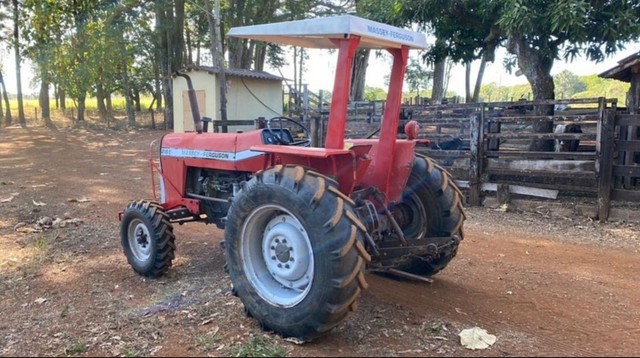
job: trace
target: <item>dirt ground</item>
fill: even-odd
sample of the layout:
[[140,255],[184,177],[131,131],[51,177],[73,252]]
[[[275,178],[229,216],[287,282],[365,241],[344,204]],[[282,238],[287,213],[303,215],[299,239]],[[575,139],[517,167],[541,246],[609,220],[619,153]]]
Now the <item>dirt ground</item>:
[[[353,356],[601,356],[640,355],[637,336],[640,332],[639,235],[637,224],[624,222],[596,223],[587,218],[505,212],[469,207],[464,240],[456,258],[446,270],[436,276],[433,284],[405,282],[368,274],[369,289],[361,297],[358,310],[328,336],[302,346],[262,331],[254,320],[245,316],[241,302],[230,294],[230,282],[223,270],[224,257],[219,245],[224,233],[212,226],[193,224],[175,227],[178,249],[172,270],[160,280],[145,279],[133,273],[120,249],[118,214],[130,200],[152,197],[147,159],[149,143],[164,133],[159,131],[116,131],[85,126],[59,129],[10,127],[0,129],[0,342],[1,356],[61,355],[94,356],[224,356],[228,355]],[[460,346],[458,332],[478,325],[497,337],[497,342],[485,351],[469,351]],[[47,217],[64,226],[48,229]]]

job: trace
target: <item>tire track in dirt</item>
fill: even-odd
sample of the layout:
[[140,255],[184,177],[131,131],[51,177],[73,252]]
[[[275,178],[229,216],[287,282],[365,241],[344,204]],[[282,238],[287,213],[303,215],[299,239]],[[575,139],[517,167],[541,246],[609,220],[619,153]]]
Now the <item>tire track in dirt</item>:
[[636,355],[640,352],[634,343],[633,333],[640,323],[638,291],[638,281],[635,277],[640,265],[635,255],[615,250],[604,250],[592,246],[571,244],[531,237],[510,237],[506,235],[488,235],[480,231],[468,230],[467,237],[461,246],[458,256],[447,269],[437,276],[433,285],[396,281],[372,275],[368,276],[375,299],[399,304],[419,314],[428,315],[439,314],[454,320],[480,326],[499,336],[505,330],[524,333],[538,342],[539,355],[577,355],[581,356],[618,355]]

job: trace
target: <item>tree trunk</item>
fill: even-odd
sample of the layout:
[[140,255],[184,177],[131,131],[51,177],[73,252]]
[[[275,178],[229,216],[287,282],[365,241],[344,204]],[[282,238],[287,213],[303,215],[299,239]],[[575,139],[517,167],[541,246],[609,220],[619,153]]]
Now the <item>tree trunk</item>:
[[58,93],[60,104],[60,109],[65,110],[66,110],[66,92],[63,87],[58,89]]
[[105,101],[105,92],[103,86],[101,82],[96,83],[96,92],[97,106],[99,113],[100,119],[103,121],[107,121],[108,117],[107,108],[106,110]]
[[44,79],[46,75],[42,75],[41,85],[39,97],[39,104],[41,108],[42,117],[46,125],[51,125],[50,107],[49,92],[49,85],[48,81]]
[[200,61],[201,51],[201,47],[199,41],[198,41],[196,49],[196,66],[199,67],[200,67]]
[[162,85],[164,100],[165,98],[164,115],[165,129],[173,128],[173,109],[171,76],[172,72],[172,57],[171,34],[173,26],[173,20],[168,13],[172,13],[171,8],[165,8],[166,4],[156,0],[156,25],[157,41],[156,45],[158,49],[156,53],[158,63],[160,64],[160,72],[162,75]]
[[5,122],[5,126],[8,126],[12,124],[12,115],[9,102],[8,95],[2,73],[0,71],[0,83],[2,86],[2,95],[5,105],[6,109]]
[[479,95],[482,83],[487,61],[486,56],[483,54],[478,72],[478,73],[475,84],[472,101],[473,103],[477,103],[479,100]]
[[260,42],[256,44],[253,63],[254,63],[254,69],[257,71],[263,71],[264,69],[264,65],[266,58],[266,54],[267,44],[264,42]]
[[111,93],[106,93],[105,97],[106,107],[109,118],[113,118],[113,112],[114,114],[112,102]]
[[299,85],[299,89],[301,93],[303,89],[303,79],[304,59],[304,52],[305,52],[303,47],[300,47],[299,56],[299,65],[298,69],[299,73],[298,77]]
[[193,64],[192,48],[191,33],[191,32],[187,26],[185,30],[186,40],[186,64],[189,65]]
[[[228,129],[227,124],[227,108],[226,85],[226,79],[224,59],[222,45],[222,41],[220,21],[220,7],[219,0],[216,0],[215,7],[215,17],[209,16],[207,17],[208,21],[211,46],[211,53],[214,65],[220,69],[218,77],[219,88],[220,120],[222,133],[227,133]],[[208,14],[213,14],[210,0],[205,0],[205,8]]]
[[86,98],[86,94],[84,94],[77,98],[78,104],[77,106],[78,112],[77,122],[81,122],[85,121],[85,110]]
[[124,33],[121,33],[120,44],[120,48],[122,67],[123,91],[125,95],[126,110],[128,121],[129,126],[134,127],[135,125],[135,115],[131,101],[131,90],[129,80],[127,58],[125,41],[124,37]]
[[57,109],[61,108],[59,106],[59,101],[58,86],[55,82],[53,85],[54,89],[54,96],[55,108]]
[[[528,46],[522,37],[511,35],[508,41],[507,47],[509,51],[517,56],[519,67],[529,82],[532,88],[534,100],[554,99],[554,85],[553,78],[550,74],[553,64],[553,58],[546,57],[538,50],[533,49]],[[553,151],[554,147],[554,140],[532,140],[529,150],[534,151]],[[545,122],[538,122],[533,125],[533,130],[537,133],[551,133],[553,130],[553,121],[547,121]],[[538,115],[553,115],[553,105],[539,106],[535,109]]]
[[357,51],[354,59],[353,64],[351,76],[351,80],[350,99],[354,101],[363,101],[365,92],[365,81],[369,58],[371,50],[369,49],[361,49]]
[[185,55],[184,26],[185,0],[175,0],[175,16],[173,20],[175,23],[175,31],[173,34],[173,52],[174,54],[173,59],[174,63],[172,68],[173,72],[180,69],[184,67],[185,59],[184,61]]
[[141,112],[141,99],[140,90],[137,88],[133,88],[132,90],[132,94],[136,112]]
[[465,66],[465,103],[470,103],[472,99],[471,88],[470,90],[471,84],[471,63],[466,61]]
[[[296,95],[299,91],[298,86],[297,74],[298,76],[297,65],[297,47],[293,46],[293,63],[294,79],[293,77],[294,83],[294,89],[296,93]],[[296,97],[296,104],[298,103],[297,96]]]
[[433,85],[431,100],[437,104],[441,103],[444,96],[445,89],[444,88],[445,77],[446,59],[442,59],[442,60],[434,64]]
[[13,16],[14,24],[13,35],[15,59],[16,73],[17,90],[18,110],[18,118],[19,122],[22,126],[26,126],[26,120],[24,112],[21,78],[21,57],[20,48],[19,25],[19,4],[18,0],[13,0]]

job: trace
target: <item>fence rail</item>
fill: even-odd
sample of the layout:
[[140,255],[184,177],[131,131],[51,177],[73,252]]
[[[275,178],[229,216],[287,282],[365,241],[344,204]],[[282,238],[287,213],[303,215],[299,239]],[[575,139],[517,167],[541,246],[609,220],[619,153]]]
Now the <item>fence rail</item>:
[[[419,122],[421,130],[420,137],[431,140],[430,145],[417,147],[417,151],[435,159],[450,171],[460,186],[467,189],[467,201],[469,205],[480,205],[483,191],[499,192],[504,191],[556,199],[560,192],[580,193],[597,198],[597,216],[602,221],[607,221],[612,200],[640,201],[640,137],[637,130],[640,125],[640,115],[628,115],[618,110],[616,99],[592,98],[581,99],[507,102],[424,106],[404,106],[403,110],[410,113],[410,118]],[[363,137],[365,133],[375,133],[373,125],[350,119],[347,124],[351,137]],[[545,143],[550,149],[560,144],[561,151],[533,150],[532,142]],[[539,133],[540,126],[546,124],[550,133]],[[553,115],[547,114],[550,105],[556,107]],[[556,129],[571,127],[576,131]],[[564,146],[574,147],[568,151]]]

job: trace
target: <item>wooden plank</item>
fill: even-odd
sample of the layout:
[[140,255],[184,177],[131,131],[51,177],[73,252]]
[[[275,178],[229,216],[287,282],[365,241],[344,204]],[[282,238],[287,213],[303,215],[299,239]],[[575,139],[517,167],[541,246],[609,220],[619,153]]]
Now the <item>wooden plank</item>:
[[569,122],[580,122],[597,121],[598,117],[597,113],[586,115],[558,115],[550,116],[530,115],[508,116],[491,117],[492,122],[493,121],[505,123],[532,123],[552,121],[556,122],[560,121]]
[[593,160],[596,158],[596,152],[544,152],[522,151],[517,150],[511,151],[502,150],[498,151],[486,151],[484,155],[488,158],[517,158],[524,159],[522,158],[533,159],[546,157],[553,159],[570,159]]
[[640,140],[625,141],[623,140],[617,140],[615,143],[615,151],[640,152]]
[[[569,185],[552,183],[554,184],[542,183],[526,183],[526,184],[536,188],[560,191],[569,191],[591,193],[596,193],[597,189],[595,185],[595,179],[594,184],[591,186]],[[516,181],[518,182],[508,180],[492,179],[492,182],[499,184],[503,184],[518,185],[523,184],[522,181]]]
[[595,165],[594,161],[580,160],[539,160],[533,159],[529,160],[511,159],[499,159],[489,158],[487,161],[487,168],[496,169],[506,169],[532,171],[543,171],[554,172],[558,171],[565,172],[595,172]]
[[595,174],[593,172],[583,171],[553,171],[537,170],[515,169],[495,168],[491,168],[487,167],[485,171],[486,174],[505,175],[516,175],[529,177],[570,178],[590,179],[595,178]]
[[613,189],[611,195],[611,200],[620,201],[627,201],[640,202],[640,190],[631,190],[617,189]]
[[452,115],[454,114],[432,115],[419,115],[413,114],[412,119],[417,121],[420,123],[441,123],[439,122],[445,123],[449,122],[456,123],[469,123],[470,117],[468,114]]
[[470,157],[470,152],[466,150],[445,150],[429,149],[416,147],[416,151],[422,154],[432,157],[458,157],[465,158]]
[[555,99],[543,100],[527,101],[495,102],[485,103],[488,105],[495,107],[504,107],[527,106],[545,105],[564,104],[594,104],[594,105],[598,103],[599,98],[587,98],[583,99]]
[[[509,193],[539,197],[551,199],[557,199],[559,192],[558,190],[551,190],[525,186],[519,185],[512,185],[496,183],[481,183],[481,191],[497,191],[500,185],[503,185],[509,188]],[[469,180],[456,180],[455,182],[458,187],[465,189],[469,188]]]
[[604,222],[608,220],[609,214],[613,177],[612,172],[614,147],[615,127],[615,111],[604,111],[605,104],[602,99],[600,104],[602,119],[601,123],[598,127],[598,131],[596,145],[597,158],[596,175],[598,186],[598,193],[597,208],[598,218],[600,222]]
[[576,134],[568,133],[557,134],[555,133],[503,133],[489,133],[484,136],[490,139],[496,139],[494,138],[505,139],[547,139],[570,140],[596,140],[596,134],[582,133],[574,133]]
[[613,174],[614,176],[623,177],[640,177],[640,166],[626,165],[613,165]]
[[634,114],[616,114],[615,123],[616,126],[640,126],[640,115]]
[[435,139],[452,139],[459,138],[463,140],[463,141],[467,139],[463,137],[461,137],[458,133],[452,134],[446,134],[428,133],[424,133],[424,137],[430,139],[434,140]]

